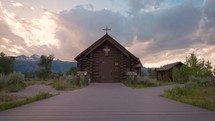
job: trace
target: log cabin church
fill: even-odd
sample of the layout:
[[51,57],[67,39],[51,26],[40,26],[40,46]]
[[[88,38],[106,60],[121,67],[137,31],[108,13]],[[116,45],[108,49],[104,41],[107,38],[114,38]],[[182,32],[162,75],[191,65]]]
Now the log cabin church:
[[106,30],[106,34],[101,38],[78,55],[75,59],[78,63],[77,65],[78,71],[83,71],[87,72],[87,74],[92,81],[93,82],[102,82],[106,83],[115,82],[120,82],[126,79],[126,74],[129,72],[139,74],[141,73],[141,69],[142,65],[138,57],[135,56],[126,49],[110,36]]

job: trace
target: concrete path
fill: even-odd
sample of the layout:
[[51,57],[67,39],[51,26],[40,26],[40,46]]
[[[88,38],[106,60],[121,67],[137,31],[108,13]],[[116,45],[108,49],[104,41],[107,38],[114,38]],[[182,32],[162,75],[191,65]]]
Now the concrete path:
[[32,85],[30,86],[29,86],[18,92],[10,93],[6,93],[9,95],[19,96],[24,97],[32,97],[40,93],[45,93],[56,94],[59,92],[57,91],[53,88],[51,86],[45,85]]
[[159,87],[142,89],[134,89],[128,88],[123,85],[118,83],[112,84],[92,84],[87,87],[82,89],[64,93],[60,95],[47,99],[30,104],[26,105],[16,108],[0,112],[0,121],[215,121],[215,112],[208,111],[200,108],[184,104],[164,98],[158,96],[165,90],[172,87],[172,86]]

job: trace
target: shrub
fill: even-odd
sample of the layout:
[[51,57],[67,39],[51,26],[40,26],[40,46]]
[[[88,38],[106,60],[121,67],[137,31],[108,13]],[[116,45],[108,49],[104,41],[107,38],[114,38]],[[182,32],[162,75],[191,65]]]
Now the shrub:
[[139,84],[143,84],[149,86],[159,86],[158,81],[154,79],[151,79],[145,76],[146,77],[138,77],[137,80],[138,85]]
[[55,80],[52,85],[54,89],[55,88],[57,90],[71,90],[77,88],[78,88],[85,85],[83,79],[81,79],[81,85],[76,85],[76,76],[72,75],[65,76],[65,75],[62,77],[60,78],[64,80]]
[[204,78],[191,76],[189,79],[190,83],[191,82],[197,83],[200,87],[201,86],[205,87],[214,86],[214,80],[213,82],[212,78],[206,77]]
[[0,90],[5,86],[6,82],[6,77],[4,75],[0,74]]
[[185,83],[185,87],[190,89],[194,89],[199,87],[199,85],[195,82],[191,81],[187,81],[189,82]]
[[21,83],[23,83],[25,79],[24,75],[20,73],[15,72],[13,73],[8,75],[7,78],[7,84],[9,85],[13,85],[11,84],[15,85]]
[[76,78],[77,80],[76,76],[72,75],[68,75],[66,78],[66,81],[72,83],[70,84],[75,84]]
[[8,85],[7,87],[7,91],[10,92],[16,92],[21,90],[25,88],[26,87],[25,83],[19,83],[21,84],[12,85]]
[[139,88],[146,87],[159,86],[160,85],[158,81],[154,79],[150,79],[149,77],[145,76],[138,76],[134,78],[132,77],[133,78],[129,77],[123,82],[123,83],[128,86],[135,87],[141,87]]
[[54,89],[55,88],[57,90],[65,90],[67,85],[65,80],[55,80],[52,85]]
[[26,85],[24,81],[25,79],[24,75],[20,73],[14,72],[16,73],[12,73],[6,76],[5,81],[6,85],[5,83],[6,89],[7,91],[12,92],[16,92],[24,88],[25,88]]

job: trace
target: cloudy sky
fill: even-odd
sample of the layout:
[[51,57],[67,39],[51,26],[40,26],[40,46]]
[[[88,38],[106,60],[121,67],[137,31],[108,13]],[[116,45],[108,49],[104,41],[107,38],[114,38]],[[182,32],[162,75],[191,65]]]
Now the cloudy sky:
[[46,54],[44,55],[54,54],[55,58],[68,61],[73,61],[74,57],[105,34],[102,30],[107,24],[112,30],[108,32],[112,37],[120,43],[135,55],[141,59],[143,65],[147,67],[157,67],[169,63],[179,61],[184,62],[186,56],[193,52],[195,52],[198,57],[208,59],[214,64],[215,60],[215,0],[0,0],[0,52],[4,52],[8,55],[19,55]]

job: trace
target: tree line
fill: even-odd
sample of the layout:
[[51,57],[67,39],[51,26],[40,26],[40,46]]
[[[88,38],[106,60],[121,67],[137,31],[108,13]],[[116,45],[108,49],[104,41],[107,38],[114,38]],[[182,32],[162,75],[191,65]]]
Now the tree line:
[[[41,55],[40,60],[39,64],[38,62],[38,67],[39,67],[37,71],[35,73],[38,78],[44,79],[48,79],[54,74],[51,71],[52,63],[54,59],[55,58],[53,54],[52,54],[48,56],[44,55]],[[0,54],[0,74],[7,75],[14,72],[15,57],[8,56],[4,53],[2,51]],[[68,74],[72,74],[74,75],[76,73],[76,69],[77,68],[73,67],[66,73]],[[60,76],[63,74],[57,74]]]
[[203,59],[205,58],[200,59],[199,60],[195,54],[196,53],[191,53],[189,57],[186,57],[186,60],[183,66],[179,68],[174,68],[172,74],[173,72],[173,80],[177,82],[183,83],[189,81],[189,80],[191,77],[208,78],[214,78],[215,74],[215,67],[213,70],[212,63],[208,60]]

